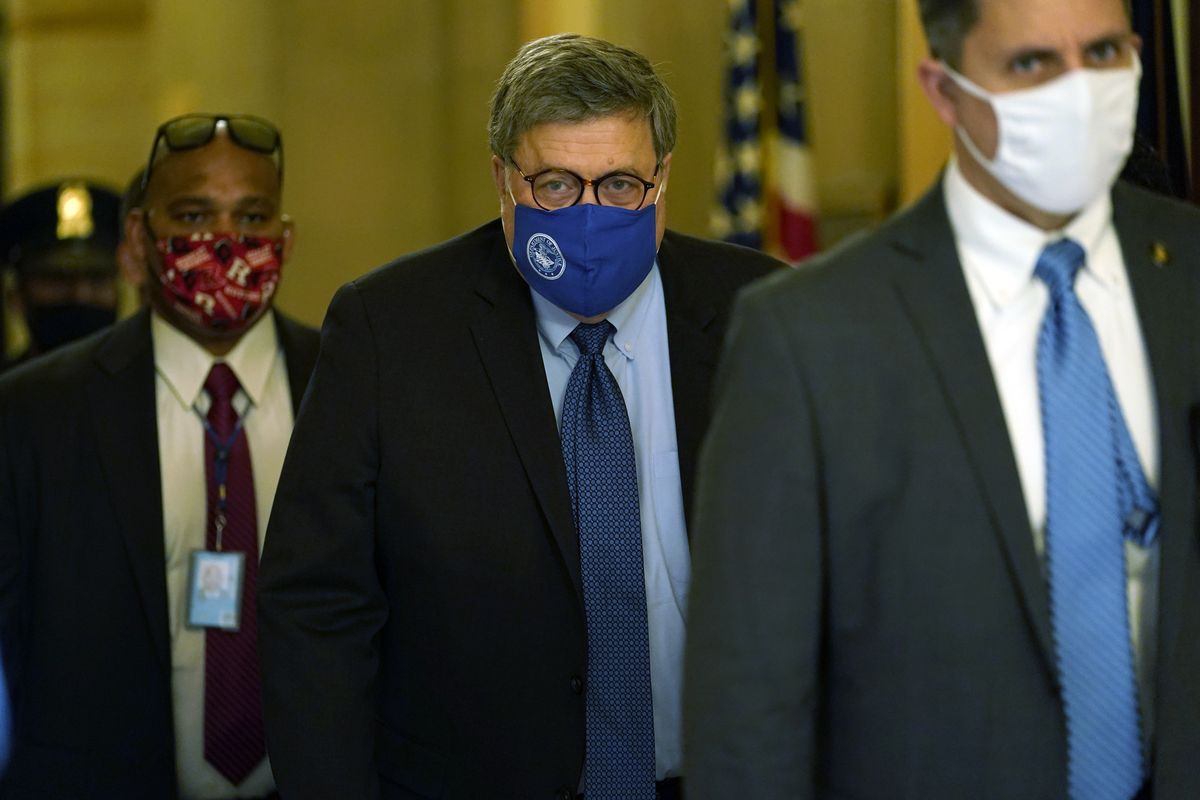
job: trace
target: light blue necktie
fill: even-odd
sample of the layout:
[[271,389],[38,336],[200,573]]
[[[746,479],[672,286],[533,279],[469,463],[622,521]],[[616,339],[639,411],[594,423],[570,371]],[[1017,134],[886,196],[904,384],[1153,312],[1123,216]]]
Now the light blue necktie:
[[585,796],[590,800],[655,800],[655,751],[646,603],[636,464],[630,425],[622,393],[603,359],[603,347],[614,329],[608,321],[578,325],[571,335],[581,355],[569,378],[563,406],[561,433],[563,454],[579,543],[587,636]]
[[1154,535],[1155,502],[1136,457],[1091,321],[1074,292],[1073,282],[1086,257],[1080,245],[1065,238],[1044,249],[1034,272],[1049,288],[1050,300],[1038,340],[1037,367],[1046,461],[1046,554],[1049,579],[1050,609],[1067,730],[1069,795],[1076,800],[1130,800],[1138,791],[1144,780],[1136,681],[1127,608],[1124,534],[1147,541]]

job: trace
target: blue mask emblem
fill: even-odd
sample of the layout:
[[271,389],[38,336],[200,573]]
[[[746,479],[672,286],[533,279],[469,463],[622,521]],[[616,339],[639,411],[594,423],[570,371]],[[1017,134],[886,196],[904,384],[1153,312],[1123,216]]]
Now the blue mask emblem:
[[553,211],[515,204],[513,255],[519,271],[531,288],[560,308],[583,317],[594,317],[610,311],[627,298],[643,281],[653,266],[656,255],[656,225],[655,204],[636,210],[591,204],[581,204]]

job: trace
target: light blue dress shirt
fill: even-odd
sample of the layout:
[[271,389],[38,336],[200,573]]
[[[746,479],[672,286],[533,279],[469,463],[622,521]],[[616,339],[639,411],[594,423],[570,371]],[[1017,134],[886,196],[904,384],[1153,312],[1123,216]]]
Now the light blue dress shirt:
[[[657,263],[642,284],[607,317],[616,330],[604,349],[605,361],[621,389],[629,416],[637,465],[653,698],[657,780],[682,775],[682,680],[685,621],[691,566],[684,514],[673,401],[664,296]],[[579,321],[531,290],[536,315],[540,346],[555,416],[561,430],[562,407],[569,376],[579,357],[578,348],[569,336]]]

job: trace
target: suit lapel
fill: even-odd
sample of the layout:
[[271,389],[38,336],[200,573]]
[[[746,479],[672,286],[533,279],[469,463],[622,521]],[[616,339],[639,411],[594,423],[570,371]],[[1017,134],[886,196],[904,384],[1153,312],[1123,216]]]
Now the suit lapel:
[[288,375],[288,379],[293,415],[297,414],[314,367],[319,349],[319,337],[314,333],[310,336],[308,330],[287,316],[275,311],[277,335],[283,352]]
[[701,282],[685,280],[686,264],[682,263],[672,236],[669,232],[664,238],[658,254],[658,262],[663,285],[679,465],[686,522],[690,522],[694,488],[694,478],[698,453],[709,419],[711,389],[722,345],[721,327],[714,324],[717,316],[716,308],[709,298],[700,296]]
[[1010,438],[992,373],[958,258],[955,240],[944,206],[941,182],[909,212],[908,223],[899,227],[892,246],[903,258],[894,283],[924,349],[936,372],[942,390],[1004,552],[1026,616],[1042,652],[1049,675],[1056,680],[1046,587],[1034,546]]
[[1175,242],[1175,238],[1195,236],[1193,231],[1173,229],[1152,218],[1127,188],[1119,185],[1114,192],[1114,218],[1152,372],[1156,398],[1160,453],[1160,473],[1161,551],[1159,583],[1159,665],[1167,665],[1178,637],[1187,572],[1193,568],[1196,529],[1193,456],[1190,449],[1193,380],[1200,355],[1187,328],[1192,315],[1193,290],[1188,275],[1198,267],[1154,259],[1155,251],[1169,255],[1193,251],[1183,242]]
[[579,546],[571,508],[559,437],[538,340],[534,311],[528,288],[506,256],[503,238],[498,237],[498,243],[489,250],[476,290],[485,303],[471,325],[473,338],[513,441],[539,504],[546,519],[578,599],[582,603]]
[[156,650],[165,668],[170,666],[170,656],[163,523],[155,393],[155,377],[149,313],[145,311],[114,327],[96,352],[97,369],[88,385],[89,402],[101,461],[107,483]]

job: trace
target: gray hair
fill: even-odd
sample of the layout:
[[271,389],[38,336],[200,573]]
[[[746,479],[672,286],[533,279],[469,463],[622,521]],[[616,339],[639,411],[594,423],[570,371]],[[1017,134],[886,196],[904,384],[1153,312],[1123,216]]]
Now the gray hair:
[[920,0],[919,7],[921,20],[932,55],[945,61],[955,68],[961,66],[963,41],[978,21],[980,13],[979,0]]
[[656,156],[660,161],[673,150],[676,139],[676,110],[672,94],[645,57],[633,51],[599,39],[573,34],[559,34],[529,42],[521,48],[502,74],[491,100],[489,126],[489,143],[493,153],[509,163],[520,136],[537,125],[554,122],[579,122],[621,113],[636,114],[646,119],[650,125]]

